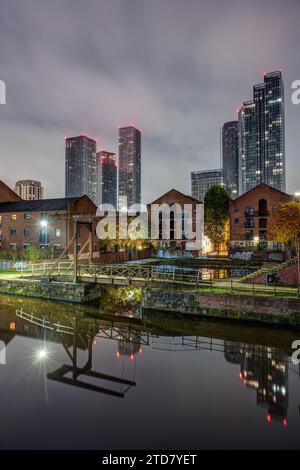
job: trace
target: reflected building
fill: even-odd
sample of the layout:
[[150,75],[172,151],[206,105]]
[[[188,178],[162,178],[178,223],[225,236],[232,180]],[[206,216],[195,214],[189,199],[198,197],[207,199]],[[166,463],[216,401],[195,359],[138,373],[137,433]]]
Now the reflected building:
[[235,364],[240,364],[240,378],[246,387],[256,389],[257,405],[267,409],[268,421],[275,419],[281,419],[286,420],[288,409],[288,371],[287,358],[285,354],[273,348],[258,345],[231,343],[233,342],[224,342],[224,356],[226,361]]

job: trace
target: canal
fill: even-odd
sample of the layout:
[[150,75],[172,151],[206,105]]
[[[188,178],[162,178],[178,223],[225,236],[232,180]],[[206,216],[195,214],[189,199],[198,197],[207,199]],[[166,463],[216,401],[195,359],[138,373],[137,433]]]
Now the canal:
[[127,298],[132,300],[132,308],[118,304],[112,309],[112,296],[108,295],[96,306],[75,306],[58,303],[4,296],[0,298],[0,339],[6,347],[1,353],[0,382],[1,391],[0,412],[1,418],[0,449],[138,449],[281,448],[299,448],[300,414],[300,388],[299,367],[291,363],[291,343],[300,337],[299,331],[221,321],[209,321],[157,313],[147,314],[138,308],[138,292],[127,293]]

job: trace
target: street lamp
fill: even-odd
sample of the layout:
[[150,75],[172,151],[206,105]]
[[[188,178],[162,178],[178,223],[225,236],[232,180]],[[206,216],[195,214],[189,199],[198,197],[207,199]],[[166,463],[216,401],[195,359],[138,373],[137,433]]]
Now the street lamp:
[[296,246],[297,251],[298,267],[298,288],[300,291],[300,233],[298,233],[297,238],[297,248]]
[[45,229],[45,236],[44,251],[45,249],[44,253],[45,261],[46,259],[46,249],[48,238],[48,221],[46,219],[42,219],[44,220],[41,220],[40,224],[43,229]]

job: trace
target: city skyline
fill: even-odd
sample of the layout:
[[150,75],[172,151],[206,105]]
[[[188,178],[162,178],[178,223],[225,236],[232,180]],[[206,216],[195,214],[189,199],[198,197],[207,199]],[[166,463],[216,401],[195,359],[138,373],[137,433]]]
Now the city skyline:
[[[286,90],[287,193],[298,192],[298,127],[300,107],[291,103],[291,83],[298,79],[299,60],[296,52],[299,4],[291,1],[292,8],[288,11],[280,2],[254,2],[250,5],[237,6],[236,2],[228,1],[226,10],[219,20],[216,16],[222,2],[193,2],[185,9],[179,1],[172,2],[172,12],[168,7],[169,3],[154,2],[149,5],[143,2],[143,9],[134,0],[125,9],[119,1],[109,7],[103,2],[91,2],[89,10],[76,1],[71,13],[66,2],[54,2],[46,8],[33,0],[31,4],[42,18],[47,13],[47,24],[34,23],[23,5],[17,7],[4,0],[6,14],[1,18],[0,47],[3,59],[0,77],[7,83],[7,104],[0,107],[0,148],[7,161],[1,177],[13,187],[15,180],[25,176],[44,181],[46,197],[58,197],[64,194],[63,160],[64,150],[63,136],[85,133],[99,140],[99,148],[107,148],[117,153],[117,128],[133,122],[143,130],[143,201],[149,201],[174,186],[185,193],[190,192],[189,174],[193,171],[219,167],[220,157],[219,133],[223,123],[237,118],[237,110],[248,95],[253,83],[262,81],[263,73],[282,68]],[[101,38],[113,21],[119,33],[111,41],[109,55]],[[138,33],[133,33],[129,27],[129,14],[132,8],[139,13]],[[252,52],[254,44],[248,44],[247,37],[254,23],[256,28],[256,53],[254,58]],[[157,37],[153,38],[151,32],[156,18]],[[126,50],[134,49],[135,53],[122,58]],[[22,29],[18,13],[26,23],[26,28]],[[192,42],[195,46],[190,50],[185,44]],[[178,27],[185,40],[179,40]],[[73,35],[75,20],[78,35]],[[164,36],[167,23],[169,36]],[[184,15],[185,22],[177,22]]]

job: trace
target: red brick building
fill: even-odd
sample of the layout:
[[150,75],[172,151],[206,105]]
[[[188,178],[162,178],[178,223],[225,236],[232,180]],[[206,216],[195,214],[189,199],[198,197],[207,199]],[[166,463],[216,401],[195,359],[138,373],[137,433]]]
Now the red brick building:
[[4,182],[0,181],[0,202],[18,201],[22,200],[14,191],[7,186]]
[[293,197],[274,188],[265,184],[261,184],[237,198],[230,203],[230,253],[238,251],[252,251],[259,254],[265,258],[271,260],[282,260],[285,249],[283,245],[275,240],[272,240],[269,230],[273,215],[276,211],[278,206],[289,201],[293,200]]
[[[79,220],[91,221],[95,217],[96,211],[96,205],[86,196],[76,198],[23,201],[16,194],[16,199],[5,202],[0,202],[0,247],[5,249],[14,248],[22,249],[32,245],[42,248],[46,247],[53,248],[59,253],[68,246],[69,242],[74,237],[74,221]],[[81,232],[79,238],[79,245],[84,244],[89,236],[89,229],[81,226]],[[94,250],[99,250],[97,240],[94,236]],[[3,198],[11,196],[4,188]]]
[[[176,216],[172,211],[170,214],[170,218],[169,222],[170,226],[170,235],[169,239],[164,239],[163,232],[163,224],[162,217],[160,214],[159,223],[159,239],[157,242],[157,249],[165,251],[176,252],[174,251],[182,252],[186,251],[188,241],[185,236],[183,228],[184,213],[185,205],[192,205],[192,213],[193,217],[191,222],[193,231],[196,231],[196,213],[197,207],[200,203],[198,200],[188,195],[186,195],[174,189],[172,189],[164,194],[148,205],[148,216],[150,222],[151,206],[156,205],[162,206],[164,203],[170,207],[176,204],[180,207],[181,213],[179,214],[180,222],[182,225],[181,238],[177,238],[176,235],[175,222]],[[195,255],[198,255],[202,249],[191,252]],[[151,228],[151,224],[149,224],[149,231]]]

